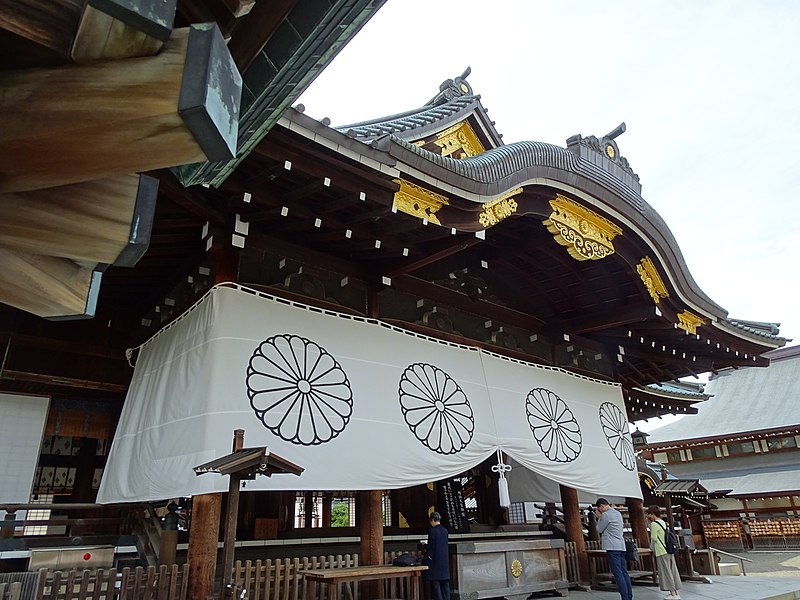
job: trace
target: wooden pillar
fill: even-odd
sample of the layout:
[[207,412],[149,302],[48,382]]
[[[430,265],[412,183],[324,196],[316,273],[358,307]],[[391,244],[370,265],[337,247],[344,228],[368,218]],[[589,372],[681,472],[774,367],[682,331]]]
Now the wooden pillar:
[[[360,544],[360,565],[383,565],[384,557],[382,507],[382,490],[371,490],[360,492],[360,511],[359,518],[361,543]],[[363,600],[372,600],[383,597],[381,581],[363,582],[364,588]]]
[[[82,438],[72,495],[72,501],[78,503],[92,503],[95,499],[96,493],[92,488],[97,452],[98,440],[93,438]],[[88,514],[85,516],[92,516]]]
[[597,529],[597,522],[594,510],[588,510],[588,539],[591,541],[600,541],[600,536]]
[[323,494],[322,509],[322,515],[321,526],[324,528],[330,528],[332,525],[332,493],[328,492]]
[[563,511],[567,541],[574,542],[576,547],[576,552],[581,582],[588,582],[590,578],[588,558],[583,531],[579,504],[577,490],[573,488],[563,485],[559,485]]
[[214,587],[222,497],[222,493],[212,493],[193,496],[187,560],[189,567],[189,592],[188,597],[198,600],[205,600],[213,595]]
[[[222,597],[227,598],[232,595],[232,574],[234,559],[237,523],[240,491],[241,477],[237,474],[230,474],[229,479],[229,488],[227,500],[227,509],[223,549],[222,572]],[[235,429],[232,446],[233,453],[244,448],[244,429]]]
[[666,510],[666,522],[670,528],[674,528],[674,518],[672,510],[672,499],[671,494],[667,493],[665,494]]
[[[0,539],[10,539],[14,537],[15,527],[9,525],[9,526],[0,528]],[[6,512],[4,519],[7,523],[7,524],[11,522],[16,520],[17,516],[16,512],[13,508],[11,512]]]
[[635,498],[626,498],[626,502],[632,534],[637,543],[637,547],[644,548],[649,546],[649,534],[642,500]]
[[311,529],[313,526],[313,518],[315,505],[314,504],[314,493],[309,491],[304,493],[304,528]]

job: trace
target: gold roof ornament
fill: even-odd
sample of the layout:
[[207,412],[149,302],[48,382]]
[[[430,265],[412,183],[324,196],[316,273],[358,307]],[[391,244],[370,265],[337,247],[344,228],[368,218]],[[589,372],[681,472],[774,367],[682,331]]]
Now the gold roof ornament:
[[460,150],[464,151],[462,155],[468,157],[483,153],[485,149],[470,124],[465,120],[439,133],[434,143],[441,148],[441,156],[449,156]]
[[402,179],[392,180],[400,185],[400,189],[394,194],[393,206],[398,210],[405,213],[428,221],[441,226],[441,224],[435,214],[443,206],[449,204],[449,199],[442,195]]
[[677,325],[680,328],[691,334],[696,334],[697,327],[706,323],[704,319],[686,310],[685,310],[677,315],[679,321]]
[[517,211],[518,203],[512,197],[523,192],[523,188],[517,188],[507,193],[499,198],[485,204],[479,216],[479,221],[484,228],[491,227]]
[[579,261],[590,260],[598,260],[615,253],[612,241],[616,236],[623,233],[622,229],[607,219],[565,196],[557,194],[556,198],[549,202],[553,210],[549,218],[542,221],[548,230],[559,244],[566,247],[569,255]]
[[650,295],[656,304],[660,303],[661,298],[668,298],[668,292],[652,260],[646,255],[636,267],[636,269]]

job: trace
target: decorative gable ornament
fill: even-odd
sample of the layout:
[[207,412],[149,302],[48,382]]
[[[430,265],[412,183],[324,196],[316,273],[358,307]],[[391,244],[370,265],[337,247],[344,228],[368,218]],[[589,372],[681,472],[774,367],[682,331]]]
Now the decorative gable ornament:
[[652,260],[646,255],[636,267],[637,272],[651,297],[656,304],[660,303],[661,298],[668,298],[668,292]]
[[607,219],[561,194],[557,194],[556,199],[549,201],[554,212],[543,222],[558,244],[566,247],[569,254],[575,259],[580,261],[589,260],[599,260],[615,253],[612,240],[623,233],[622,229]]
[[706,323],[706,321],[700,317],[686,310],[677,315],[679,321],[676,326],[691,334],[696,334],[697,327]]

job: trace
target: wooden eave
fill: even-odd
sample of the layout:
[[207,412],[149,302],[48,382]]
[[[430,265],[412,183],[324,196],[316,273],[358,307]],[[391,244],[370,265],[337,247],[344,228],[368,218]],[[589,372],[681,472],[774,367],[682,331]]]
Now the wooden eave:
[[[240,281],[286,297],[362,315],[375,316],[403,327],[516,357],[622,383],[625,397],[638,387],[723,367],[750,364],[742,355],[763,353],[765,344],[701,326],[698,337],[675,328],[675,314],[686,307],[669,279],[670,298],[656,307],[635,270],[638,259],[653,246],[670,251],[668,231],[661,241],[626,232],[613,255],[601,261],[575,261],[542,224],[551,213],[550,201],[568,186],[582,186],[608,210],[603,215],[625,227],[646,230],[648,207],[600,186],[585,176],[536,166],[489,183],[469,178],[390,139],[384,144],[366,144],[291,109],[218,188],[182,187],[169,170],[151,172],[161,181],[148,251],[129,269],[110,268],[105,274],[94,322],[46,324],[9,309],[0,311],[11,333],[92,347],[95,354],[108,350],[107,369],[114,377],[82,372],[78,360],[60,372],[40,367],[38,373],[50,379],[27,383],[52,392],[87,396],[101,384],[124,385],[124,377],[115,369],[127,366],[124,350],[141,343],[191,305],[216,280],[215,255],[230,252],[238,221],[250,225],[240,256]],[[485,203],[521,186],[518,211],[487,229],[483,240],[474,229],[438,226],[392,208],[403,177],[451,199],[447,209],[472,224]],[[53,350],[41,345],[8,370],[37,374],[27,367],[37,356],[45,364]],[[0,389],[15,389],[21,380],[0,374]]]
[[784,435],[800,435],[800,424],[767,429],[746,431],[707,437],[677,440],[666,442],[658,442],[648,443],[647,447],[649,451],[658,452],[667,450],[724,443],[734,441],[753,440]]

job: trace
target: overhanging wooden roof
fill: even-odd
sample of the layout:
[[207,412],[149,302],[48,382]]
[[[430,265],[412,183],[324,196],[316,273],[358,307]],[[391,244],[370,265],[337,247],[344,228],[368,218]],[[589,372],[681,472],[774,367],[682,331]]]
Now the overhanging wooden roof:
[[[766,364],[760,353],[784,343],[773,328],[739,327],[692,282],[666,226],[638,194],[638,178],[620,156],[614,137],[572,139],[567,149],[534,142],[504,145],[470,89],[468,101],[458,111],[445,109],[464,98],[458,94],[391,120],[391,131],[376,136],[377,121],[339,130],[291,108],[218,187],[182,187],[168,170],[152,172],[161,182],[149,250],[131,270],[111,269],[105,274],[95,324],[73,329],[7,314],[10,331],[34,331],[47,339],[82,340],[110,350],[104,373],[84,375],[85,389],[126,385],[124,349],[140,343],[192,303],[200,293],[220,277],[222,255],[234,256],[240,282],[291,298],[357,314],[367,314],[442,338],[481,346],[525,360],[555,365],[622,383],[628,398],[639,397],[648,386],[721,367]],[[554,202],[570,210],[589,209],[592,228],[604,223],[622,231],[613,240],[613,252],[599,260],[576,260],[577,249],[555,235]],[[80,392],[64,371],[38,379],[0,379],[5,389]],[[36,374],[42,350],[10,334],[9,370]],[[471,155],[438,136],[461,133],[484,151]],[[415,133],[411,117],[439,109],[438,118],[422,118]],[[607,164],[597,150],[603,151],[610,144],[618,161]],[[669,412],[683,400],[676,397],[667,408],[656,408],[652,416]],[[412,185],[424,190],[415,205]],[[466,122],[473,133],[452,129]],[[681,319],[688,312],[702,322]],[[67,371],[76,372],[79,356]]]

